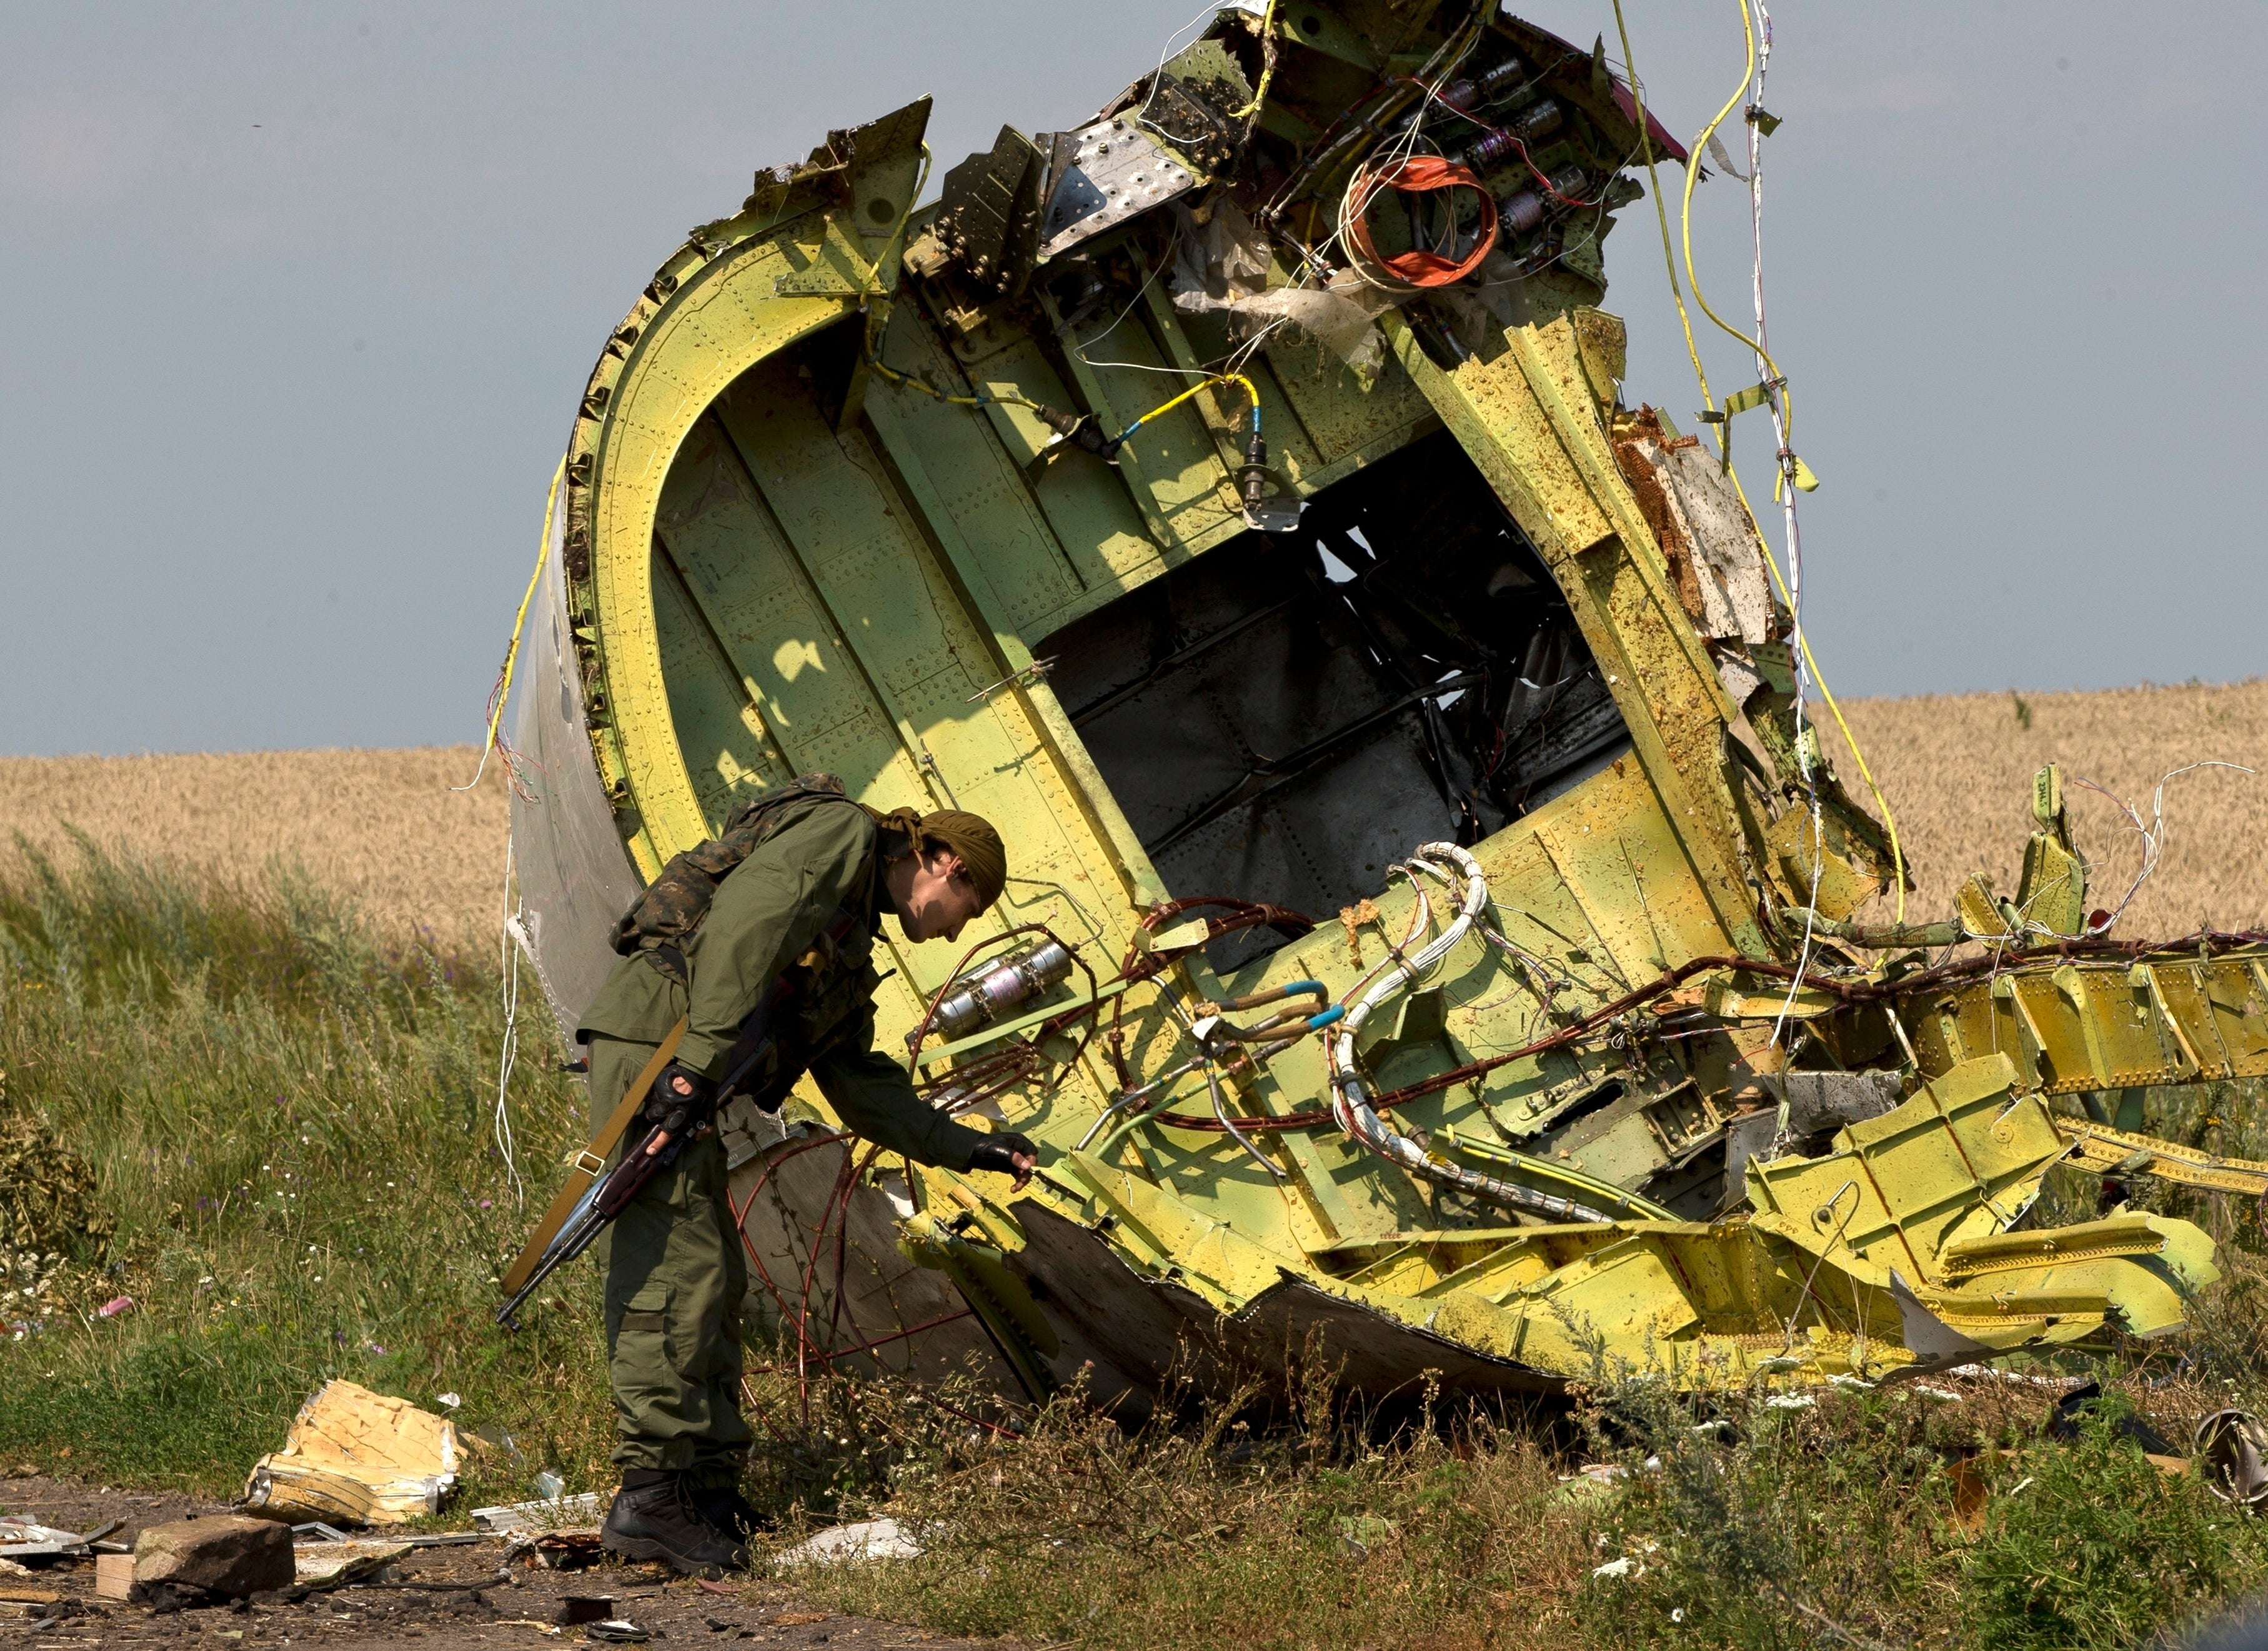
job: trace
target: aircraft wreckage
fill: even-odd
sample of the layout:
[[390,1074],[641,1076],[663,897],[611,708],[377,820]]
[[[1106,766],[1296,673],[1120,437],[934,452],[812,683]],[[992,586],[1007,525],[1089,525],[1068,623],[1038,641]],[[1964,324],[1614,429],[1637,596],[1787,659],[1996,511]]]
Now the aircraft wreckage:
[[2023,1222],[2054,1163],[2257,1194],[2268,1171],[2134,1134],[2149,1086],[2268,1072],[2268,952],[2240,934],[2135,945],[2107,937],[2051,770],[2014,894],[1974,879],[1945,923],[1863,928],[1852,915],[1902,874],[1882,828],[1845,790],[1800,719],[1791,624],[1750,515],[1714,453],[1622,396],[1624,324],[1604,310],[1603,241],[1649,163],[1686,160],[1603,59],[1487,7],[1316,0],[1233,12],[1075,130],[1000,136],[948,171],[925,210],[927,101],[842,132],[688,237],[605,343],[573,424],[508,713],[522,935],[565,1028],[604,978],[615,918],[671,856],[716,832],[736,800],[822,770],[873,807],[974,807],[1002,827],[1015,876],[975,953],[895,946],[877,1013],[935,1105],[1033,1135],[1043,1168],[1023,1193],[880,1156],[840,1132],[809,1080],[777,1120],[740,1105],[723,1118],[756,1318],[816,1363],[934,1377],[972,1366],[1004,1396],[1086,1388],[1138,1410],[1176,1373],[1276,1372],[1314,1345],[1358,1388],[1550,1389],[1616,1360],[1701,1388],[1911,1369],[2177,1328],[2187,1294],[2215,1277],[2211,1241],[2187,1221],[2125,1210],[2057,1230]]

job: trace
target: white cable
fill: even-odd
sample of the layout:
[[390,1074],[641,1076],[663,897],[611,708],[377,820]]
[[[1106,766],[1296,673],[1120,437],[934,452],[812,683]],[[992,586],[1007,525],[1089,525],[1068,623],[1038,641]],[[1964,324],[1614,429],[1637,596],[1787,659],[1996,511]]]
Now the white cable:
[[[1587,1206],[1470,1170],[1432,1154],[1405,1136],[1387,1128],[1367,1097],[1356,1058],[1356,1045],[1364,1025],[1376,1010],[1432,970],[1467,936],[1490,903],[1483,868],[1469,851],[1453,843],[1422,844],[1400,871],[1409,875],[1415,896],[1412,924],[1403,945],[1383,969],[1346,995],[1360,992],[1340,1023],[1326,1032],[1326,1059],[1332,1087],[1331,1110],[1344,1130],[1367,1149],[1415,1176],[1488,1200],[1571,1221],[1602,1222],[1612,1219]],[[1464,890],[1453,920],[1434,938],[1413,953],[1408,948],[1431,925],[1431,910],[1418,873],[1440,881],[1454,893],[1461,878]]]
[[1792,459],[1789,455],[1783,393],[1770,363],[1762,259],[1762,127],[1753,115],[1761,109],[1771,44],[1771,22],[1764,0],[1751,0],[1758,20],[1756,64],[1747,111],[1752,234],[1752,301],[1756,327],[1756,363],[1775,435],[1775,465],[1778,468],[1793,631],[1793,659],[1797,682],[1793,713],[1797,763],[1807,790],[1813,840],[1813,873],[1795,973],[1775,1021],[1771,1043],[1778,1046],[1803,984],[1815,940],[1815,914],[1824,857],[1823,814],[1810,753],[1806,743],[1805,691],[1808,680],[1802,616],[1802,553]]
[[504,978],[503,997],[504,1021],[494,1116],[494,1134],[518,1207],[525,1207],[525,1188],[516,1167],[514,1140],[508,1113],[508,1083],[516,1062],[519,991],[519,947],[515,943],[521,932],[518,914],[511,910],[514,846],[508,834],[504,898],[504,907],[500,936],[500,972]]

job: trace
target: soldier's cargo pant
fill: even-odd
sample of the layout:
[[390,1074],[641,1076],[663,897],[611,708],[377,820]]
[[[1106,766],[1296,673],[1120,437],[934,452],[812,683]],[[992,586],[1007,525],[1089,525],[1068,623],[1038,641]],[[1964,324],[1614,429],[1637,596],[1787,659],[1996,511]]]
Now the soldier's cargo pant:
[[[615,1220],[606,1239],[605,1326],[619,1438],[612,1460],[625,1469],[692,1470],[705,1483],[737,1478],[751,1434],[738,1405],[742,1369],[740,1308],[747,1284],[746,1260],[727,1206],[725,1153],[713,1134],[685,1149]],[[594,1036],[588,1044],[593,1129],[608,1117],[653,1052],[652,1044]],[[636,1122],[625,1135],[626,1148],[645,1132]]]

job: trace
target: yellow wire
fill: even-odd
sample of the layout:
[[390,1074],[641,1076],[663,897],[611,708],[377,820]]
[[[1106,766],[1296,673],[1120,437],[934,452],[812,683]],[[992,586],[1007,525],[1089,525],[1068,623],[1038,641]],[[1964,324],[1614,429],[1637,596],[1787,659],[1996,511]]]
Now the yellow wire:
[[1210,376],[1136,419],[1117,439],[1123,441],[1145,424],[1179,406],[1206,388],[1219,384],[1235,383],[1244,390],[1253,409],[1257,410],[1259,401],[1256,387],[1248,377],[1240,373],[1226,372]]
[[[1703,313],[1728,335],[1740,341],[1764,362],[1770,377],[1778,381],[1783,413],[1782,441],[1793,446],[1793,400],[1784,378],[1772,357],[1759,341],[1743,334],[1719,317],[1707,301],[1697,277],[1691,253],[1690,213],[1692,192],[1699,174],[1699,166],[1689,158],[1682,203],[1682,230],[1687,280]],[[1742,84],[1694,141],[1691,152],[1698,155],[1721,122],[1747,92],[1754,79],[1756,55],[1753,24],[1745,0],[1735,0],[1742,18],[1747,48],[1747,65]],[[1730,417],[1722,431],[1724,450],[1729,454]]]
[[493,747],[509,692],[526,614],[548,560],[550,541],[550,526],[564,462],[563,457],[553,477],[547,505],[544,530],[535,565],[518,610],[499,686],[487,730],[487,741],[482,751]]
[[[1654,196],[1667,273],[1705,408],[1715,409],[1676,276],[1675,262],[1653,156],[1642,92],[1620,0],[1613,0],[1626,69],[1630,76],[1640,135]],[[1884,822],[1893,853],[1896,894],[1896,921],[1904,922],[1906,908],[1905,864],[1894,814],[1808,645],[1808,637],[1799,631],[1796,639],[1802,656],[1854,758]],[[1742,88],[1704,130],[1695,147],[1698,150],[1749,86],[1754,70],[1754,36],[1746,5],[1742,10],[1748,45],[1749,72]],[[1754,529],[1756,521],[1729,454],[1729,422],[1718,426],[1726,467]],[[1697,168],[1688,159],[1682,217],[1689,276],[1691,272],[1690,206]],[[1759,529],[1756,540],[1782,602],[1793,610],[1793,600],[1775,560]],[[1780,391],[1792,430],[1792,403],[1784,383]],[[1753,348],[1753,342],[1727,327],[1724,328]],[[1708,309],[1696,281],[1696,298]],[[1771,357],[1760,350],[1756,352],[1769,363]],[[1774,377],[1781,377],[1775,364],[1771,368]]]
[[[1276,67],[1277,51],[1266,51],[1264,56],[1263,75],[1250,101],[1245,106],[1233,112],[1229,118],[1234,121],[1256,116],[1260,113],[1266,100]],[[1281,0],[1269,0],[1263,13],[1261,32],[1264,41],[1273,30]]]
[[[1614,0],[1615,12],[1637,112],[1637,121],[1660,229],[1667,276],[1680,319],[1688,351],[1707,410],[1715,411],[1715,404],[1690,321],[1690,316],[1678,280],[1663,198],[1660,185],[1642,89],[1634,63],[1621,0]],[[1729,442],[1729,429],[1725,424],[1718,426],[1721,451]]]

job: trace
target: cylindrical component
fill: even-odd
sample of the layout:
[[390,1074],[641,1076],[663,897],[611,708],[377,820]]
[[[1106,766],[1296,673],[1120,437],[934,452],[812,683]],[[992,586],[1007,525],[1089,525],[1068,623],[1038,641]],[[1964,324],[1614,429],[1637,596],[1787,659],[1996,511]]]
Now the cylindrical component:
[[1508,56],[1485,70],[1472,82],[1460,81],[1459,85],[1471,85],[1476,88],[1476,94],[1469,99],[1451,99],[1461,108],[1471,108],[1482,106],[1506,92],[1528,75],[1528,68],[1524,61],[1516,56]]
[[1580,166],[1568,166],[1550,176],[1550,195],[1536,186],[1514,192],[1499,203],[1498,213],[1505,237],[1509,240],[1534,232],[1568,201],[1580,198],[1587,184],[1587,176]]
[[1510,155],[1520,146],[1530,144],[1557,130],[1564,120],[1564,112],[1558,102],[1545,97],[1512,116],[1501,130],[1485,133],[1454,158],[1475,171],[1484,170]]
[[985,969],[982,974],[950,992],[938,1006],[931,1023],[949,1039],[966,1036],[988,1021],[1000,1018],[1068,977],[1074,962],[1067,948],[1049,939]]
[[1395,121],[1388,129],[1396,132],[1404,130],[1421,118],[1440,114],[1444,104],[1450,112],[1468,113],[1484,107],[1513,88],[1528,73],[1526,64],[1516,56],[1505,59],[1476,77],[1462,77],[1443,89],[1435,99],[1421,99],[1416,106]]

